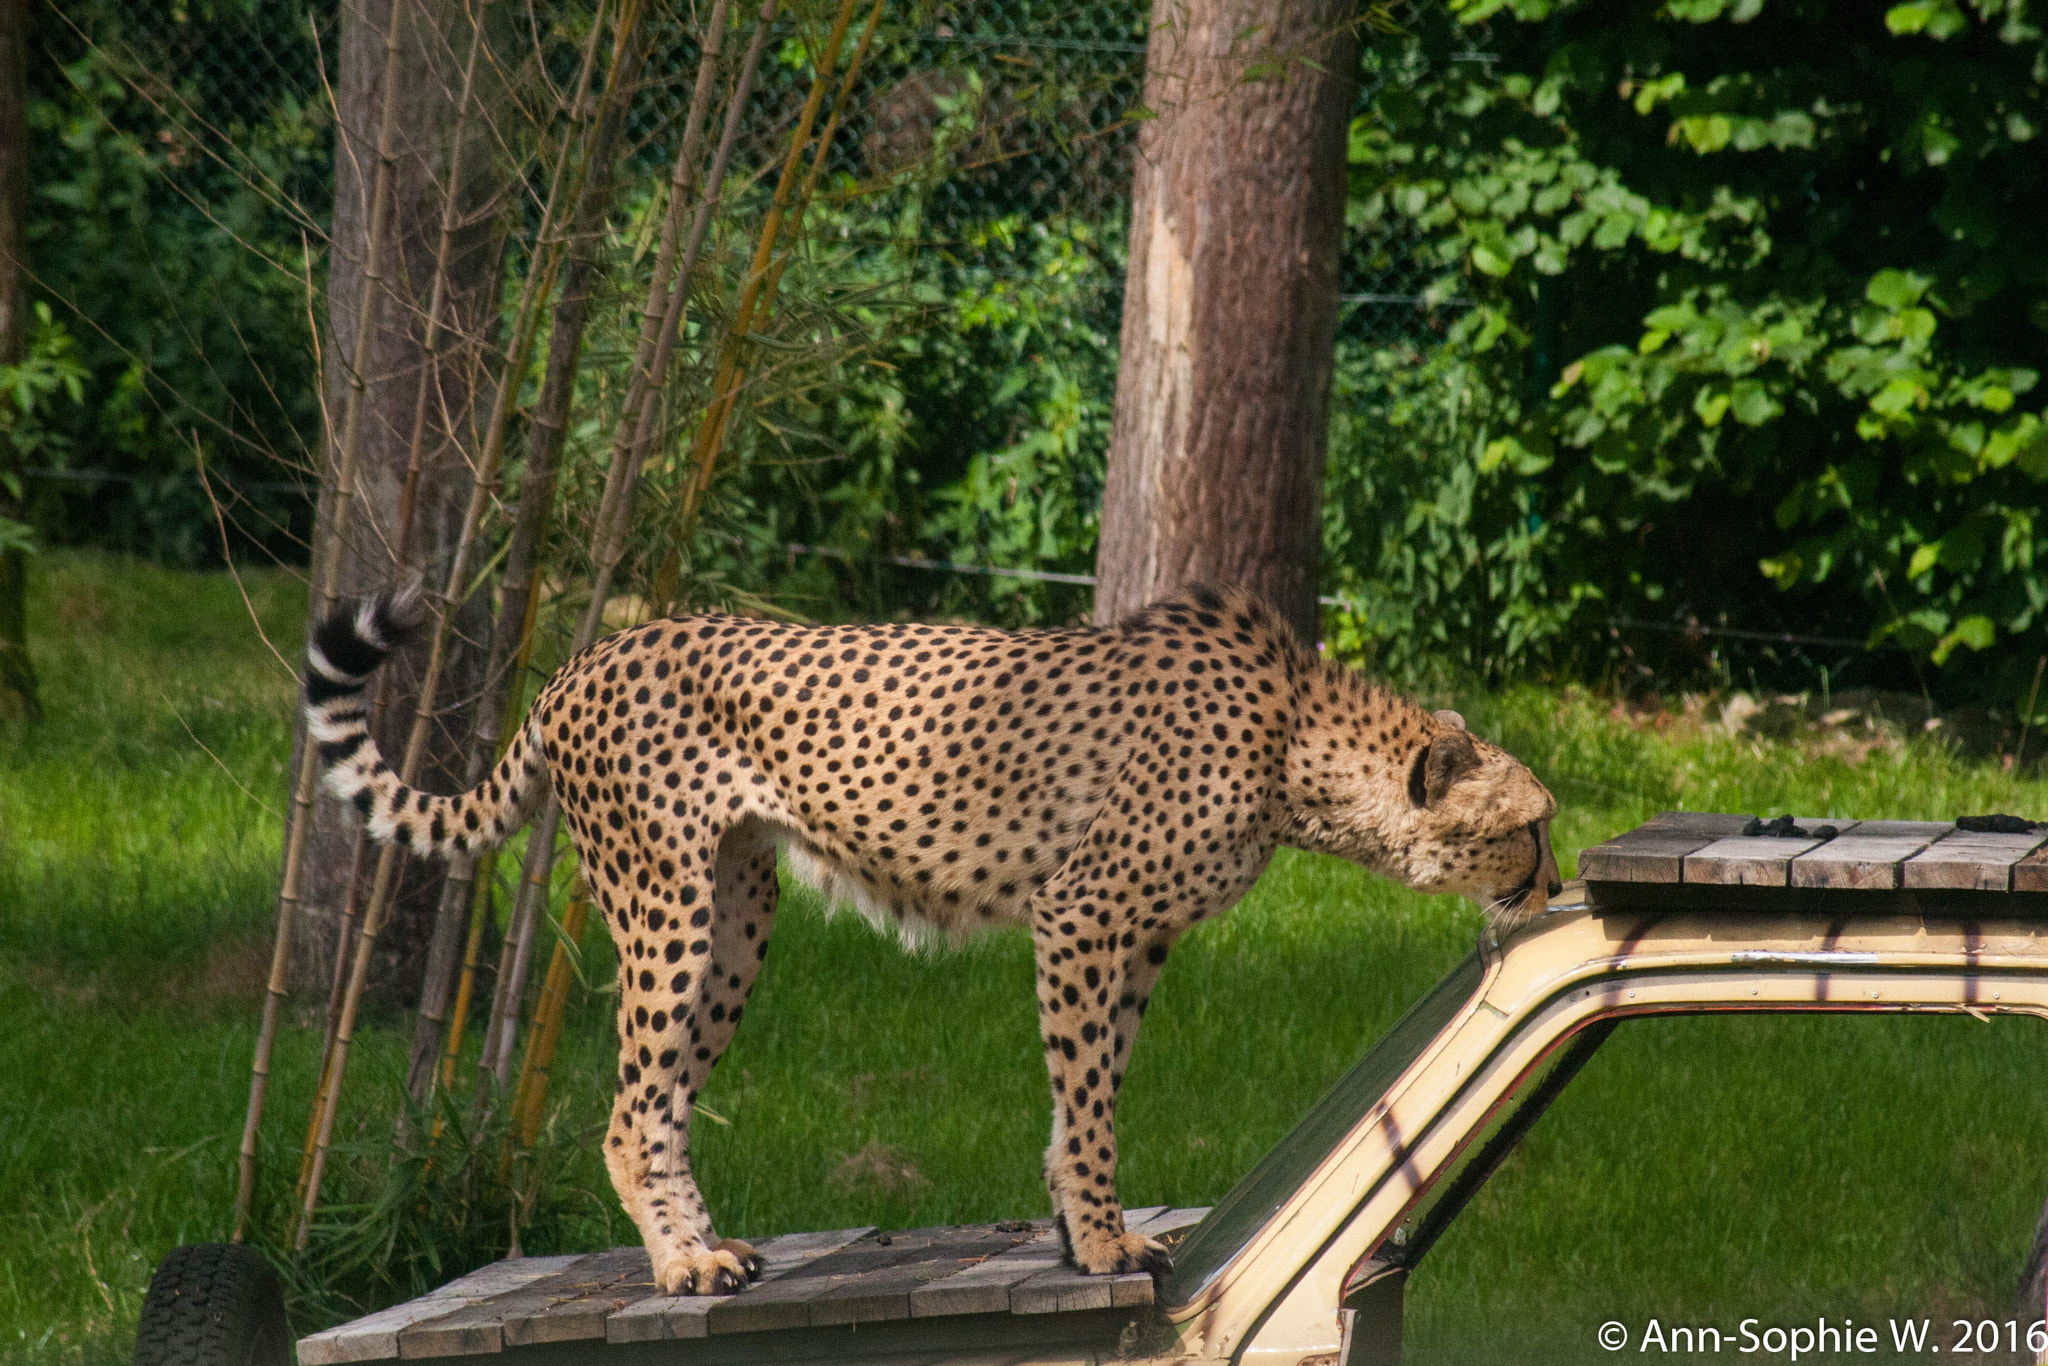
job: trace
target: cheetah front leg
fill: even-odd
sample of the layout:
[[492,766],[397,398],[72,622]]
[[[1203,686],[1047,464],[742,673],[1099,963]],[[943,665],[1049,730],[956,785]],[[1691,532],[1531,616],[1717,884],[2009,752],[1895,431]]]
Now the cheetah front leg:
[[1127,981],[1125,936],[1137,941],[1142,923],[1128,891],[1107,886],[1095,867],[1102,854],[1093,840],[1070,856],[1060,873],[1033,896],[1032,909],[1041,1031],[1053,1094],[1052,1134],[1045,1161],[1046,1177],[1064,1250],[1079,1269],[1096,1274],[1171,1270],[1171,1260],[1162,1243],[1127,1231],[1114,1181],[1118,1158],[1113,1115],[1126,1056],[1119,1056],[1136,1030],[1137,999]]

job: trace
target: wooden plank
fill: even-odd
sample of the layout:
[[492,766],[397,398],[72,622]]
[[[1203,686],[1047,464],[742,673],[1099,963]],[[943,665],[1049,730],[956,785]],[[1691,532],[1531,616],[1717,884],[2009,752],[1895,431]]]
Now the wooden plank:
[[912,1317],[911,1295],[922,1286],[940,1281],[1015,1247],[1036,1240],[1035,1232],[998,1232],[990,1225],[933,1231],[922,1255],[857,1275],[830,1286],[808,1302],[810,1327],[873,1323]]
[[[1788,885],[1790,861],[1826,842],[1812,838],[1736,835],[1709,844],[1683,859],[1683,883],[1704,885],[1782,887]],[[1839,835],[1849,833],[1857,823],[1799,819],[1796,824],[1809,832],[1823,825],[1832,825]]]
[[507,1315],[522,1315],[573,1295],[569,1287],[583,1264],[605,1254],[584,1254],[559,1270],[487,1298],[474,1301],[398,1332],[398,1355],[402,1359],[500,1353],[505,1347],[502,1326]]
[[[657,1296],[629,1304],[606,1319],[606,1339],[612,1343],[623,1343],[700,1338],[708,1335],[709,1310],[732,1296]],[[760,1280],[749,1292],[797,1271],[877,1231],[871,1226],[854,1229],[782,1235],[755,1246],[767,1264]]]
[[[1154,1278],[1148,1271],[1108,1275],[1089,1275],[1065,1266],[1053,1266],[1013,1286],[1010,1305],[1011,1313],[1032,1314],[1143,1306],[1152,1304],[1157,1296]],[[1177,1242],[1167,1236],[1181,1233],[1207,1215],[1207,1208],[1169,1210],[1137,1224],[1126,1223],[1127,1230],[1165,1241]]]
[[347,1363],[397,1359],[400,1332],[474,1302],[495,1296],[558,1273],[580,1259],[580,1255],[509,1259],[490,1264],[421,1297],[299,1340],[298,1358],[302,1366],[340,1366]]
[[1704,836],[1708,841],[1739,834],[1751,817],[1740,814],[1707,812],[1668,811],[1659,813],[1637,829],[1668,834]]
[[1921,890],[1903,887],[1893,891],[1786,887],[1748,887],[1690,884],[1649,886],[1623,883],[1588,884],[1593,909],[1596,914],[1659,916],[1675,912],[1748,917],[1785,915],[1822,918],[1899,917],[2048,919],[2048,893],[1979,890],[1962,888]]
[[2027,855],[2013,865],[2011,890],[2016,893],[2023,892],[2048,892],[2048,844]]
[[[1010,1311],[1016,1314],[1034,1314],[1112,1308],[1114,1297],[1110,1282],[1123,1276],[1090,1275],[1071,1267],[1055,1265],[1013,1286],[1010,1295]],[[1132,1273],[1150,1282],[1149,1273]]]
[[604,1339],[607,1317],[631,1303],[653,1297],[657,1291],[648,1254],[643,1247],[614,1249],[594,1254],[576,1265],[554,1300],[540,1307],[526,1306],[508,1310],[501,1324],[503,1345],[509,1347],[586,1340]]
[[1883,838],[1922,836],[1937,838],[1954,830],[1954,825],[1949,822],[1892,820],[1866,820],[1854,823],[1854,835]]
[[1170,1209],[1147,1221],[1137,1230],[1149,1236],[1166,1241],[1170,1244],[1178,1240],[1168,1236],[1182,1233],[1201,1221],[1210,1211],[1208,1207]]
[[1943,823],[1927,822],[1874,821],[1857,823],[1853,831],[1794,858],[1790,865],[1790,885],[1794,887],[1827,888],[1853,890],[1892,890],[1901,886],[1901,864],[1954,827]]
[[2012,868],[2025,855],[2048,841],[2048,830],[2025,834],[1978,833],[1954,830],[1906,862],[1903,867],[1903,886],[1909,889],[1942,889],[2004,891],[2012,889]]
[[910,1292],[910,1314],[915,1318],[974,1313],[1007,1312],[1010,1306],[1010,1290],[1015,1284],[1059,1263],[1060,1249],[1057,1237],[1048,1222],[1034,1224],[1029,1240]]
[[1738,834],[1749,818],[1715,813],[1666,812],[1636,828],[1580,853],[1578,867],[1581,879],[1659,884],[1680,882],[1682,858],[1720,839]]
[[[910,1315],[908,1294],[927,1277],[921,1272],[884,1276],[876,1274],[917,1262],[949,1259],[953,1247],[985,1237],[999,1247],[1037,1238],[1038,1230],[1032,1226],[1004,1231],[991,1224],[956,1228],[931,1228],[872,1235],[818,1260],[798,1274],[713,1305],[707,1323],[712,1335],[808,1326],[818,1319],[838,1320],[841,1313],[861,1312],[858,1306],[835,1305],[819,1309],[814,1320],[813,1300],[859,1300],[874,1286],[878,1313],[881,1300],[893,1303],[899,1290],[903,1297],[903,1316]],[[965,1259],[953,1259],[953,1271],[967,1266]],[[863,1276],[875,1278],[858,1285]]]

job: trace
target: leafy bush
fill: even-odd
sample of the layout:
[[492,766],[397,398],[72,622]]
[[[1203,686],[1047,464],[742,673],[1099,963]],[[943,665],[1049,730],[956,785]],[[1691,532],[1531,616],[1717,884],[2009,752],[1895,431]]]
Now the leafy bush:
[[739,492],[759,525],[774,525],[764,550],[792,542],[830,548],[836,557],[760,558],[747,568],[793,607],[819,615],[963,615],[1015,625],[1065,622],[1086,615],[1092,597],[1086,587],[893,566],[887,556],[1084,574],[1091,572],[1115,383],[1124,233],[1116,221],[1101,227],[1070,221],[1030,223],[1012,214],[987,225],[958,253],[894,247],[849,252],[815,268],[840,277],[842,291],[878,290],[858,312],[866,338],[825,383],[762,417],[791,439],[781,455],[752,460]]
[[[1367,59],[1379,88],[1353,136],[1354,217],[1368,228],[1419,233],[1441,297],[1473,301],[1448,332],[1449,357],[1390,380],[1413,408],[1443,376],[1468,375],[1479,397],[1459,402],[1461,456],[1435,466],[1428,503],[1473,508],[1449,521],[1463,550],[1432,571],[1432,593],[1453,595],[1476,563],[1507,585],[1466,659],[1565,659],[1610,615],[1855,637],[1901,648],[1871,666],[1951,691],[2016,699],[2033,670],[2048,591],[2034,564],[2048,548],[2036,515],[2048,464],[2032,358],[2048,320],[2048,272],[2030,247],[2048,186],[2033,140],[2048,121],[2038,73],[2048,46],[2017,4],[1942,0],[1850,14],[1812,0],[1676,0],[1663,8],[1547,0],[1453,0],[1459,23],[1425,23],[1380,43]],[[1453,60],[1486,22],[1498,62]],[[1376,582],[1400,583],[1399,553],[1375,567]]]
[[[29,108],[32,192],[25,232],[37,289],[75,337],[84,375],[84,403],[47,419],[53,443],[30,462],[69,471],[73,478],[37,482],[30,513],[48,538],[123,548],[177,564],[218,560],[223,534],[197,470],[201,460],[234,526],[233,543],[293,557],[312,511],[298,484],[311,478],[308,444],[317,439],[319,414],[307,294],[320,283],[319,224],[327,197],[328,111],[281,94],[261,118],[210,130],[236,159],[229,165],[192,140],[188,108],[207,111],[204,66],[151,68],[130,55],[116,9],[101,16],[91,6],[68,16],[39,9],[36,71]],[[231,7],[252,35],[290,37],[304,26],[303,9],[287,0],[251,0]],[[283,198],[317,215],[302,225],[277,209]],[[84,47],[72,22],[98,30],[103,45]]]

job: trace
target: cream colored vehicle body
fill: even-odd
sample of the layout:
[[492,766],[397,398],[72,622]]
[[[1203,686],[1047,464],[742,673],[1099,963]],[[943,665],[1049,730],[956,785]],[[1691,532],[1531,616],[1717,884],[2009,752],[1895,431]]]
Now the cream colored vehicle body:
[[[1202,1247],[1231,1220],[1231,1207],[1260,1177],[1256,1169],[1178,1249],[1180,1263],[1164,1297],[1175,1340],[1159,1357],[1280,1366],[1335,1360],[1358,1364],[1398,1360],[1403,1250],[1464,1162],[1486,1158],[1477,1138],[1541,1082],[1538,1074],[1564,1060],[1573,1039],[1625,1017],[1736,1011],[1830,1011],[2048,1015],[2048,925],[2011,915],[2027,897],[1998,896],[2008,918],[1980,918],[1989,907],[1970,894],[1928,895],[1919,911],[1846,918],[1832,905],[1765,915],[1588,904],[1582,883],[1573,883],[1540,915],[1503,939],[1480,946],[1480,983],[1400,1075],[1265,1217],[1233,1246]],[[1284,1159],[1285,1141],[1261,1166]]]

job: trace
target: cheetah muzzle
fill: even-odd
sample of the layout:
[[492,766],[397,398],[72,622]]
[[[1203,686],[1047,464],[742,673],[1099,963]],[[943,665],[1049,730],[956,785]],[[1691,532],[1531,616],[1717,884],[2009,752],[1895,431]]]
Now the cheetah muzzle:
[[501,761],[476,790],[434,797],[399,782],[367,732],[366,681],[422,617],[416,594],[386,594],[315,629],[305,682],[308,730],[328,768],[326,786],[358,807],[374,837],[418,853],[468,858],[510,835],[551,787],[618,951],[620,1059],[605,1156],[617,1193],[642,1234],[665,1293],[725,1294],[760,1274],[752,1249],[717,1237],[687,1160],[692,1105],[737,1028],[774,926],[778,846],[795,873],[910,938],[1024,924],[1033,937],[1041,1035],[1055,1103],[1045,1173],[1062,1242],[1075,1266],[1096,1274],[1168,1268],[1163,1246],[1126,1230],[1116,1187],[1115,1103],[1139,1023],[1172,944],[1191,924],[1225,912],[1254,883],[1279,843],[1340,856],[1422,891],[1465,893],[1497,916],[1514,916],[1557,886],[1547,832],[1555,801],[1523,764],[1469,733],[1454,712],[1430,713],[1303,648],[1272,609],[1241,591],[1189,590],[1107,628],[1018,632],[906,624],[808,627],[721,616],[663,620],[612,635],[571,660],[547,682]]

